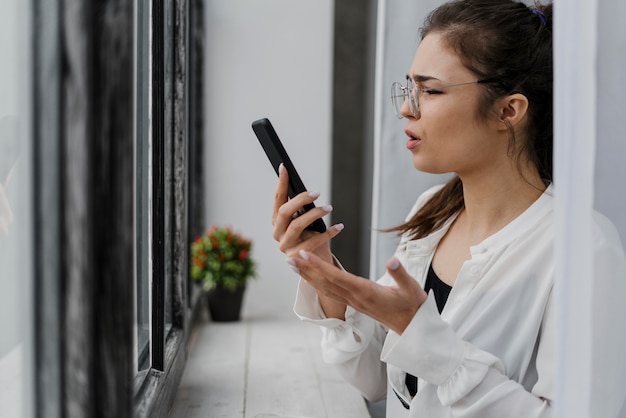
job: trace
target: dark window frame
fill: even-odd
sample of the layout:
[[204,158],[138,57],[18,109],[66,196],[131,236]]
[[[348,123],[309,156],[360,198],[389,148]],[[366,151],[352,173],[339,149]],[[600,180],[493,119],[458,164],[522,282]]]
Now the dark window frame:
[[[202,103],[201,93],[190,95],[189,80],[200,80],[202,31],[202,0],[153,0],[162,38],[153,68],[162,69],[161,102],[154,107],[159,130],[154,149],[158,163],[156,185],[162,194],[156,202],[155,261],[155,321],[152,367],[140,384],[134,377],[134,254],[133,159],[134,134],[133,115],[133,52],[134,26],[133,3],[108,0],[97,2],[33,0],[34,48],[33,91],[35,223],[36,230],[46,230],[42,240],[35,240],[37,258],[34,299],[37,307],[35,322],[36,417],[167,417],[184,370],[192,321],[198,313],[200,289],[190,284],[188,274],[188,249],[190,231],[197,231],[202,198],[202,176],[196,156],[202,134],[200,112],[191,108]],[[171,302],[171,327],[165,327],[167,294]],[[200,194],[190,198],[190,190]]]

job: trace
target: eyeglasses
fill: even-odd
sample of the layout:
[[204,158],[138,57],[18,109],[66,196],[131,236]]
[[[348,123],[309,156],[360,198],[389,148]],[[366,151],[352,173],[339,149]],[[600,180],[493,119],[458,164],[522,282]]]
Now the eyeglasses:
[[495,79],[486,79],[438,87],[437,89],[429,88],[421,88],[417,86],[412,78],[407,75],[406,78],[406,86],[404,86],[398,82],[393,82],[391,89],[391,98],[394,111],[399,120],[403,118],[401,109],[405,101],[408,99],[410,111],[413,117],[417,117],[419,113],[419,93],[436,93],[441,89],[476,84],[493,83],[497,83],[506,88],[505,84],[501,80]]

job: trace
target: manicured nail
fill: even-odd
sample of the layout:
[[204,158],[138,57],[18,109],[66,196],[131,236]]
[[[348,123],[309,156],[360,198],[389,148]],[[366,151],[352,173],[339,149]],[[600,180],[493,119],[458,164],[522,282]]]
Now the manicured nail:
[[297,266],[297,265],[294,259],[290,258],[287,258],[286,261],[287,264],[294,267]]
[[320,196],[320,192],[316,191],[313,191],[309,193],[309,196],[314,199],[318,198]]
[[344,228],[344,224],[342,223],[338,223],[333,226],[334,229],[338,232],[342,231]]
[[299,252],[301,257],[305,260],[309,261],[309,259],[310,259],[308,254],[305,250],[301,249],[303,250],[299,250],[301,251]]
[[284,172],[285,168],[283,163],[280,163],[278,170],[280,176],[283,172]]
[[300,275],[300,270],[296,267],[294,266],[290,266],[290,267],[296,274]]
[[332,205],[326,205],[321,208],[326,212],[331,212],[333,209]]
[[391,270],[394,270],[398,269],[400,265],[400,261],[396,257],[392,257],[387,263],[387,267]]

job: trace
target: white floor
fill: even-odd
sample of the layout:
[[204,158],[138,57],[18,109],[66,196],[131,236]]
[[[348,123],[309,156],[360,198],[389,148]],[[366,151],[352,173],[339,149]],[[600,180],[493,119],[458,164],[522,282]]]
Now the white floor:
[[300,418],[370,418],[364,399],[356,390],[344,382],[330,366],[322,362],[319,345],[320,331],[316,326],[300,322],[291,311],[282,308],[275,311],[258,312],[244,315],[240,322],[220,323],[209,321],[208,315],[204,313],[192,338],[190,355],[175,402],[170,413],[170,418],[221,418],[261,418],[265,417]]

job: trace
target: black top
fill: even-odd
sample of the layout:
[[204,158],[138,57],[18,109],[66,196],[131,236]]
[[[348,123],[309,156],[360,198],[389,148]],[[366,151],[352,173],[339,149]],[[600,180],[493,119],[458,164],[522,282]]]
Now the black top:
[[[441,313],[445,305],[452,287],[442,281],[433,270],[432,266],[430,264],[425,283],[424,288],[427,294],[432,289],[439,313]],[[413,397],[417,392],[417,378],[407,373],[405,380],[409,392]]]
[[424,288],[427,294],[432,288],[439,313],[441,313],[445,305],[450,292],[452,287],[442,281],[433,270],[432,266],[430,264],[425,283]]

